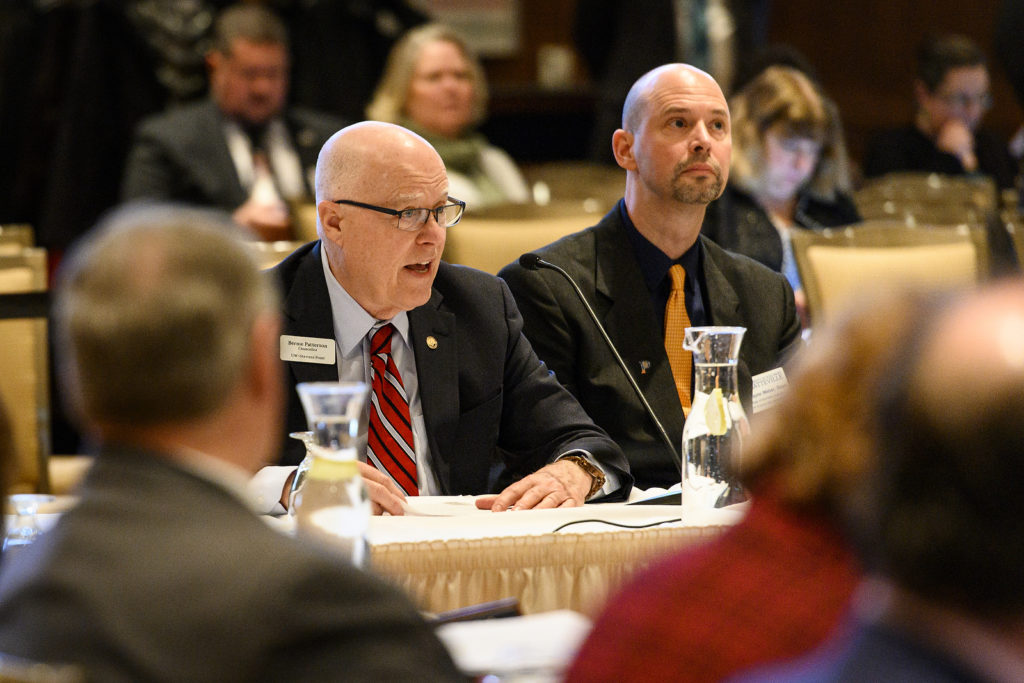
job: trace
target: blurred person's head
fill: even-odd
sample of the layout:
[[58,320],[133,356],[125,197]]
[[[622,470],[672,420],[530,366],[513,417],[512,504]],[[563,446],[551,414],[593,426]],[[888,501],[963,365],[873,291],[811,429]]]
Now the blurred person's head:
[[268,458],[277,440],[283,402],[282,379],[276,352],[279,320],[276,292],[259,271],[228,220],[219,214],[176,206],[130,206],[116,211],[77,245],[62,265],[55,296],[55,329],[60,377],[71,413],[83,429],[103,441],[140,442],[153,433],[197,426],[237,408],[251,424],[244,434],[222,434],[224,440],[265,447],[265,451],[242,454],[252,470]]
[[788,391],[773,408],[755,417],[753,437],[745,447],[741,460],[740,480],[756,494],[766,492],[790,506],[816,508],[835,515],[842,509],[842,504],[861,483],[878,455],[875,438],[874,410],[877,388],[888,369],[887,359],[895,355],[933,304],[924,294],[891,292],[865,296],[818,329],[809,344],[791,361]]
[[668,64],[648,72],[635,83],[627,94],[623,111],[622,127],[613,134],[612,144],[617,163],[627,171],[627,206],[634,196],[641,200],[669,201],[684,204],[705,205],[720,196],[728,180],[732,140],[728,105],[720,88],[713,78],[705,72],[686,64]]
[[405,121],[428,134],[457,138],[480,123],[485,117],[488,93],[482,66],[465,41],[454,30],[439,24],[429,24],[409,30],[391,50],[381,79],[367,111],[368,119],[396,123]]
[[258,127],[267,123],[282,111],[286,102],[289,80],[288,34],[283,22],[271,11],[255,4],[243,4],[229,7],[219,14],[214,24],[213,45],[207,57],[211,94],[223,114],[248,127]]
[[800,71],[787,66],[771,66],[754,78],[732,98],[734,152],[732,161],[734,182],[746,191],[765,201],[783,202],[791,200],[805,187],[822,198],[832,199],[837,191],[847,192],[851,190],[847,156],[840,119],[835,105],[810,78]]
[[[386,211],[401,212],[412,209],[436,209],[450,204],[445,166],[434,148],[420,136],[395,124],[373,121],[366,121],[344,128],[329,139],[320,152],[316,172],[316,195],[318,214],[318,230],[333,275],[355,301],[370,315],[383,320],[426,303],[430,297],[446,239],[445,217],[428,213],[425,222],[407,226],[402,218]],[[355,205],[346,202],[356,202],[373,207]]]
[[984,53],[973,41],[962,35],[927,36],[917,48],[917,72],[914,88],[915,96],[919,111],[925,119],[927,127],[932,131],[938,131],[948,119],[957,119],[972,130],[976,129],[984,115],[991,106],[991,97],[989,89],[989,76]]
[[1016,622],[1019,627],[1024,616],[1024,586],[1021,561],[1024,556],[1024,316],[1024,283],[1015,279],[963,296],[944,308],[889,367],[887,381],[874,407],[878,420],[877,464],[853,510],[851,525],[863,551],[868,569],[885,577],[916,598],[985,620]]

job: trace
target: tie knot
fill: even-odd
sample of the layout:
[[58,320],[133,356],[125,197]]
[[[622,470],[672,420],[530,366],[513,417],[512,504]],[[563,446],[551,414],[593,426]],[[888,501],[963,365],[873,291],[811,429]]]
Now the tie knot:
[[390,322],[372,332],[371,341],[371,351],[374,355],[383,353],[390,354],[391,350],[391,339],[395,328]]
[[683,291],[685,283],[685,270],[680,264],[675,264],[670,267],[669,272],[670,280],[671,278],[672,291]]

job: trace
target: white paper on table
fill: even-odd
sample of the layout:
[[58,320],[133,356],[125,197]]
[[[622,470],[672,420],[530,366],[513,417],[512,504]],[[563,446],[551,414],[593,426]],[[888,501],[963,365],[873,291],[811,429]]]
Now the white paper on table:
[[459,669],[470,675],[496,674],[504,681],[558,681],[593,625],[586,616],[570,610],[556,610],[524,616],[449,623],[438,627],[437,632]]
[[414,516],[425,516],[448,517],[482,514],[493,514],[488,510],[481,510],[476,507],[475,503],[477,496],[410,496],[406,498],[402,505],[405,515]]

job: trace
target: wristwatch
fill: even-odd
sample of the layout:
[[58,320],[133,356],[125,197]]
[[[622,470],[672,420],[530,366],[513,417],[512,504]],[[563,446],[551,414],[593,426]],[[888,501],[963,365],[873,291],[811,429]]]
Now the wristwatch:
[[592,478],[592,484],[586,498],[588,500],[603,488],[606,478],[602,470],[591,463],[588,459],[581,455],[575,454],[570,454],[559,459],[572,462],[576,464],[586,473]]

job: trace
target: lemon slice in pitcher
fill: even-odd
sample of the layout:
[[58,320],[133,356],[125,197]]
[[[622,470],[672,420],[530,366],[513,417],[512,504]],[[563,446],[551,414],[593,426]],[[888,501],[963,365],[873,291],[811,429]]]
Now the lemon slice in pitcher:
[[728,427],[728,419],[726,403],[721,388],[716,387],[709,395],[704,407],[704,415],[709,434],[715,436],[720,436],[726,434]]

